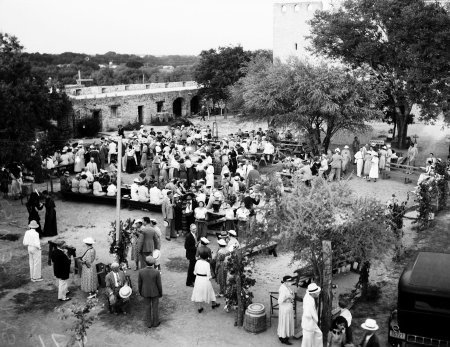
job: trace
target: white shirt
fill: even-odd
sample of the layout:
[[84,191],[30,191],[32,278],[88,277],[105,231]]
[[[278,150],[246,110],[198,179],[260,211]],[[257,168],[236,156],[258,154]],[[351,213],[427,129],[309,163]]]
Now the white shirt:
[[342,309],[340,313],[340,316],[344,317],[347,320],[348,326],[351,326],[352,319],[352,315],[350,311],[347,309]]
[[138,201],[139,199],[138,191],[139,187],[140,186],[136,183],[133,183],[130,188],[131,192],[131,200]]
[[149,192],[147,187],[143,185],[142,185],[138,187],[138,195],[139,201],[143,202],[147,202],[149,199]]
[[315,331],[320,330],[318,326],[318,318],[315,301],[313,297],[307,292],[306,293],[303,300],[303,312],[302,319],[301,323],[302,329],[309,331]]
[[115,142],[111,142],[108,147],[109,151],[109,153],[116,153],[116,147],[117,147]]
[[115,196],[117,192],[117,189],[115,185],[112,184],[107,187],[107,196]]
[[160,189],[156,187],[152,187],[149,191],[150,199],[150,203],[152,204],[161,205],[163,200],[163,195]]
[[271,142],[266,142],[264,148],[264,154],[273,154],[274,152],[274,148],[273,144],[269,143]]
[[117,273],[113,271],[113,275],[115,283],[115,287],[119,287],[118,279],[118,275]]
[[197,219],[206,219],[206,217],[207,209],[204,207],[196,207],[194,211],[196,220]]
[[36,248],[41,249],[41,245],[40,243],[39,236],[38,232],[34,229],[30,229],[28,230],[27,230],[24,236],[23,243],[24,246],[32,247]]

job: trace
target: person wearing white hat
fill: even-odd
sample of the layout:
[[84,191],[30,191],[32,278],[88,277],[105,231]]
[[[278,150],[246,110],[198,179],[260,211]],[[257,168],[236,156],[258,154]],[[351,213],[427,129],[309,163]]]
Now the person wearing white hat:
[[[120,294],[121,289],[126,285],[129,288],[127,284],[125,273],[120,269],[120,265],[116,262],[115,262],[110,265],[111,270],[105,277],[105,284],[111,311],[115,314],[122,313],[126,314],[126,306],[129,300],[123,300],[129,298],[128,291],[131,296],[131,294],[127,288],[122,292],[122,296]],[[121,297],[125,296],[125,298]]]
[[355,154],[354,156],[356,165],[357,167],[357,177],[362,177],[362,171],[364,162],[363,157],[363,151],[361,147]]
[[130,190],[131,200],[135,201],[139,201],[139,188],[140,180],[139,178],[135,178],[133,181],[133,182],[130,187]]
[[323,336],[321,331],[319,327],[318,314],[315,299],[319,297],[321,289],[316,283],[312,283],[308,285],[307,290],[303,299],[303,310],[301,326],[302,326],[303,334],[302,347],[323,347]]
[[140,256],[137,251],[137,243],[141,233],[141,229],[143,222],[141,219],[136,219],[133,224],[132,226],[131,243],[131,260],[135,260],[135,270],[136,272],[139,268]]
[[153,252],[152,256],[155,260],[155,264],[154,265],[155,269],[159,270],[161,274],[161,266],[160,264],[161,254],[160,250],[156,249]]
[[[200,240],[201,238],[205,238],[207,235],[207,225],[206,223],[207,209],[205,205],[204,201],[198,201],[198,205],[199,206],[194,209],[194,215],[197,228],[197,239]],[[209,199],[213,200],[212,198]]]
[[227,249],[230,251],[234,250],[234,249],[239,247],[240,245],[239,241],[237,239],[237,234],[235,230],[230,230],[228,231],[229,239],[227,246]]
[[97,175],[98,173],[98,167],[96,162],[95,161],[94,157],[91,157],[90,160],[91,161],[87,163],[86,168],[92,175]]
[[212,310],[220,306],[220,304],[216,302],[216,298],[215,293],[210,280],[212,277],[210,264],[207,260],[209,255],[205,252],[200,253],[200,257],[195,264],[194,270],[194,274],[196,275],[193,292],[192,293],[191,299],[198,307],[198,312],[201,313],[204,309],[204,304],[212,303]]
[[41,276],[41,246],[39,238],[39,234],[36,230],[40,226],[35,220],[31,220],[28,226],[30,228],[25,233],[23,241],[23,245],[27,246],[29,257],[30,277],[32,282],[38,282],[43,280]]
[[83,254],[80,258],[82,266],[81,273],[81,290],[89,294],[88,298],[92,298],[96,296],[98,285],[97,273],[95,263],[96,256],[96,252],[92,245],[96,243],[92,237],[88,237],[83,239],[83,243],[85,243],[87,247],[86,251]]
[[378,153],[375,151],[373,151],[372,154],[371,165],[368,182],[370,182],[372,178],[373,178],[375,182],[376,182],[379,176],[379,162]]
[[379,327],[374,319],[367,318],[365,322],[361,324],[361,326],[366,332],[359,346],[364,347],[379,347],[381,346],[378,338],[375,333],[379,328]]
[[197,261],[201,256],[202,254],[206,253],[207,257],[206,260],[210,262],[212,259],[212,252],[208,245],[211,242],[205,237],[201,237],[199,246],[197,248],[196,255]]
[[380,171],[385,170],[386,166],[387,148],[388,147],[384,145],[379,151],[379,167]]

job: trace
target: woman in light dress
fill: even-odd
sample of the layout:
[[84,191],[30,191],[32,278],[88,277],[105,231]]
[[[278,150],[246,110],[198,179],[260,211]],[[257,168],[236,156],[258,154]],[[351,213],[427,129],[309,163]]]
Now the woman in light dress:
[[194,273],[196,277],[194,284],[194,288],[192,294],[191,299],[198,307],[198,311],[199,313],[203,312],[205,304],[212,303],[212,310],[220,306],[220,304],[216,302],[216,297],[210,280],[212,276],[211,275],[210,263],[205,259],[208,259],[208,253],[204,252],[200,252],[200,257],[195,264]]
[[371,180],[372,178],[376,182],[379,176],[379,162],[378,153],[374,151],[372,153],[371,167],[370,169],[368,182],[372,181]]
[[89,294],[88,299],[96,296],[98,285],[97,273],[95,261],[96,257],[96,252],[93,246],[95,242],[91,236],[83,240],[87,248],[81,258],[82,267],[81,280],[81,290]]
[[284,344],[289,344],[290,346],[289,338],[295,334],[294,330],[295,326],[294,321],[294,316],[293,303],[295,299],[295,294],[289,286],[288,281],[292,280],[292,276],[284,276],[280,286],[278,295],[279,313],[277,334],[280,341]]
[[77,153],[76,151],[75,157],[74,172],[78,173],[82,171],[85,167],[85,161],[84,154],[85,156],[85,151],[82,145],[79,145],[78,148]]
[[364,159],[364,178],[367,179],[369,178],[369,174],[371,169],[372,162],[372,158],[371,151],[367,151],[365,154]]

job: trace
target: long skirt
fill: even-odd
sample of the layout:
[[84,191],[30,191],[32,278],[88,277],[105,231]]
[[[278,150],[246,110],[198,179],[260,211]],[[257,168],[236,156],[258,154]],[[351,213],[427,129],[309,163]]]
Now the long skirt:
[[98,287],[98,282],[96,270],[96,267],[94,263],[92,263],[89,268],[84,264],[82,265],[81,286],[81,290],[87,293],[96,291]]
[[130,174],[135,172],[135,162],[136,164],[134,157],[127,156],[127,163],[126,172]]
[[140,164],[140,165],[143,169],[147,168],[147,153],[144,152],[141,157]]
[[288,302],[284,302],[279,305],[278,326],[277,331],[277,335],[282,338],[290,337],[295,334],[294,329],[294,317],[293,304]]
[[191,301],[196,302],[202,302],[209,303],[212,301],[216,301],[216,297],[211,283],[209,279],[205,276],[196,276],[193,292],[191,297]]
[[56,236],[57,234],[57,225],[56,212],[54,208],[48,208],[47,210],[46,208],[45,218],[45,222],[43,232],[43,236],[47,237]]
[[361,177],[363,166],[364,163],[362,159],[357,159],[356,163],[357,165],[357,177]]
[[197,231],[197,240],[199,240],[203,237],[207,237],[207,226],[206,221],[202,220],[198,220],[196,221]]
[[364,163],[364,176],[368,176],[370,172],[371,166],[372,165],[371,160],[366,160]]

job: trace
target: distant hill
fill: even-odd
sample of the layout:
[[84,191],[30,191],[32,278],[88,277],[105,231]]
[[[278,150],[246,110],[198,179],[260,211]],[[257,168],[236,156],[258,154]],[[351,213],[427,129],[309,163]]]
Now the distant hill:
[[193,79],[193,67],[200,60],[198,56],[169,55],[167,56],[155,56],[149,55],[141,56],[130,54],[118,54],[114,52],[109,52],[102,54],[90,55],[81,53],[66,52],[59,54],[33,53],[23,53],[23,56],[27,58],[31,63],[33,72],[38,74],[45,79],[51,78],[53,83],[59,85],[74,84],[79,69],[83,78],[92,78],[94,81],[89,85],[108,85],[134,83],[151,82],[169,82]]

